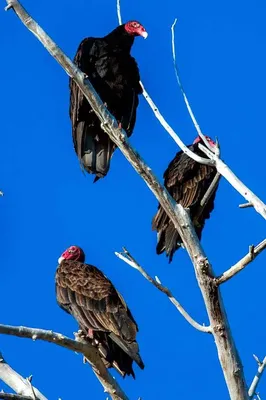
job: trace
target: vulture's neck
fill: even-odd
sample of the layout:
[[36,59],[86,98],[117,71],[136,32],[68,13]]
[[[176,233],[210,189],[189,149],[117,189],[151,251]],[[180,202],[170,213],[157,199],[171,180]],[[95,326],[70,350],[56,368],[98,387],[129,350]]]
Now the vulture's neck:
[[129,35],[125,30],[123,25],[121,25],[106,36],[104,38],[107,43],[113,47],[118,51],[124,52],[130,52],[132,46],[134,42],[134,36]]

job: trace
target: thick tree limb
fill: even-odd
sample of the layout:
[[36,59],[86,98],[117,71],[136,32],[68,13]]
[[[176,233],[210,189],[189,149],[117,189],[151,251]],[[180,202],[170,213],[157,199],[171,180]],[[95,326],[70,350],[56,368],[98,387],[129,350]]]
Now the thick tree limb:
[[196,329],[202,332],[207,333],[212,333],[212,330],[210,326],[204,326],[195,321],[186,311],[181,305],[174,297],[169,289],[162,285],[158,278],[154,279],[146,272],[129,252],[126,248],[123,248],[123,252],[115,252],[115,255],[133,268],[138,270],[145,279],[146,279],[158,289],[166,295],[172,303],[186,320],[186,321]]
[[63,68],[74,80],[85,96],[101,122],[103,128],[112,140],[119,148],[134,168],[140,175],[154,194],[173,223],[179,234],[186,248],[193,263],[198,281],[205,303],[216,344],[219,358],[230,395],[231,399],[236,400],[248,400],[247,388],[240,359],[231,334],[226,315],[219,290],[214,281],[213,271],[195,232],[194,228],[189,217],[184,209],[174,201],[152,172],[135,150],[131,147],[124,131],[119,128],[117,122],[108,111],[90,83],[83,73],[70,61],[51,39],[36,23],[23,8],[17,0],[7,0],[8,4],[11,5],[16,13],[29,30],[36,36]]
[[249,253],[246,255],[239,261],[233,266],[222,274],[220,277],[216,278],[216,281],[218,285],[219,285],[227,281],[233,277],[238,273],[241,271],[257,257],[266,247],[266,239],[265,239],[255,247],[252,244],[249,249]]
[[[71,350],[83,354],[91,365],[94,372],[104,388],[104,391],[109,393],[112,399],[117,400],[128,400],[127,396],[123,392],[117,383],[106,369],[100,357],[97,349],[89,343],[85,343],[71,339],[59,333],[48,330],[18,326],[11,326],[0,324],[0,334],[5,334],[34,340],[42,340]],[[10,384],[5,381],[10,387],[16,391]],[[44,397],[41,397],[40,400],[48,400]],[[0,372],[0,379],[4,380],[1,375],[1,369]],[[25,394],[20,392],[19,392],[21,394]]]
[[[256,394],[256,390],[259,382],[266,367],[266,356],[261,363],[257,356],[254,355],[254,357],[258,364],[258,369],[257,373],[254,378],[249,389],[248,393],[251,400]],[[258,398],[260,397],[257,394]]]
[[244,185],[241,181],[229,168],[221,159],[211,152],[203,145],[199,144],[199,148],[206,154],[210,157],[215,161],[215,166],[218,172],[238,191],[248,202],[252,203],[257,212],[266,220],[266,206],[248,187]]
[[[5,384],[11,388],[17,393],[22,396],[22,399],[34,399],[33,392],[38,400],[47,400],[47,398],[36,388],[32,386],[29,380],[25,379],[14,370],[11,367],[5,360],[0,351],[0,378]],[[0,399],[7,398],[13,398],[11,397],[1,397],[1,395],[12,396],[4,393],[0,393]]]

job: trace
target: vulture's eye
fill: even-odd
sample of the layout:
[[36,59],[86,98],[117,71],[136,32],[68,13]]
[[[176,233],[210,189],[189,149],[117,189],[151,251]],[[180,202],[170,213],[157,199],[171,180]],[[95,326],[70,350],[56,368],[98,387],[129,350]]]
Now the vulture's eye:
[[70,253],[74,253],[76,251],[73,249],[69,249],[68,252]]
[[139,24],[135,22],[132,24],[134,28],[140,27],[139,26]]

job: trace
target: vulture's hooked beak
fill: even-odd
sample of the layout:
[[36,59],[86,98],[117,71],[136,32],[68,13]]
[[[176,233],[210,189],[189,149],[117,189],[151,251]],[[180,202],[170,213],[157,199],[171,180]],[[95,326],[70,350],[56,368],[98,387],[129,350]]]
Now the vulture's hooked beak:
[[141,31],[141,35],[145,40],[148,36],[148,32],[144,31],[142,33]]
[[62,256],[58,259],[58,264],[60,264],[64,259]]

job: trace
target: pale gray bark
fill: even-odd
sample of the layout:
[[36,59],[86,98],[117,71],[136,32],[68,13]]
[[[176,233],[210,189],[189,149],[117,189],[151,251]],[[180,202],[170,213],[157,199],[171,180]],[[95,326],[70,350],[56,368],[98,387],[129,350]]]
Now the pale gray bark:
[[242,270],[256,258],[266,247],[266,239],[263,240],[263,241],[259,243],[256,247],[252,246],[250,246],[249,251],[249,253],[247,254],[233,266],[222,274],[220,277],[216,278],[216,281],[219,285],[227,281],[233,277]]
[[254,378],[250,386],[248,393],[251,400],[256,394],[256,390],[259,382],[265,370],[266,366],[266,358],[265,356],[262,362],[259,361],[258,356],[257,358],[254,354],[254,357],[258,364],[258,369],[257,373]]
[[175,298],[169,289],[162,285],[157,276],[154,280],[134,258],[127,249],[123,248],[123,252],[115,252],[116,256],[122,260],[133,268],[138,270],[146,280],[147,280],[152,284],[159,290],[167,296],[172,303],[186,320],[186,321],[196,329],[202,332],[207,333],[212,333],[212,330],[210,326],[205,326],[200,324],[193,319]]
[[[34,395],[39,400],[48,400],[45,396],[26,379],[20,375],[6,362],[1,352],[0,353],[0,380],[1,380],[18,394],[24,397],[27,397],[34,400]],[[6,397],[1,397],[2,396],[7,394],[1,392],[0,394],[0,398],[8,398]]]
[[[11,326],[0,324],[0,334],[4,334],[36,340],[41,340],[49,342],[82,354],[88,361],[91,364],[93,371],[101,383],[107,393],[109,393],[113,400],[129,400],[118,384],[107,370],[102,361],[97,349],[88,343],[89,342],[84,343],[80,341],[71,339],[59,333],[53,332],[51,330],[47,330],[18,326]],[[18,391],[12,386],[5,381],[10,387],[18,393],[28,395],[28,392],[26,393]],[[41,397],[40,400],[48,400],[44,397]],[[1,372],[0,373],[0,379],[2,379]]]

